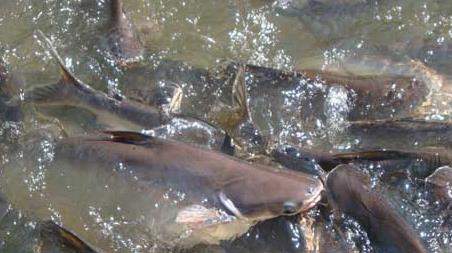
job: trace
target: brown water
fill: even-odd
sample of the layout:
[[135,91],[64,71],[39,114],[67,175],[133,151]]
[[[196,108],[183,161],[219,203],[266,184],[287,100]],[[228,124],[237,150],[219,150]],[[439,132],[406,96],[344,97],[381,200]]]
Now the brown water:
[[[213,104],[230,102],[230,86],[219,83],[213,85],[200,82],[193,75],[221,67],[223,62],[229,60],[278,69],[289,70],[305,68],[335,70],[341,73],[377,73],[414,75],[420,79],[427,75],[409,62],[411,58],[423,64],[445,80],[441,91],[435,91],[430,102],[422,110],[422,118],[450,121],[452,109],[452,85],[447,82],[452,76],[452,4],[446,0],[417,1],[413,0],[386,1],[368,0],[317,1],[301,0],[296,1],[234,0],[220,1],[124,0],[126,10],[135,24],[146,49],[144,61],[137,67],[126,70],[117,68],[107,57],[104,36],[109,15],[108,0],[0,0],[0,54],[17,76],[21,77],[27,87],[58,80],[59,72],[54,60],[46,51],[34,33],[38,28],[51,39],[68,67],[83,81],[109,94],[129,94],[134,90],[143,90],[177,81],[184,89],[183,113],[207,118]],[[347,120],[346,113],[351,103],[341,89],[328,91],[326,98],[326,106],[322,109],[308,107],[302,102],[310,99],[310,92],[320,88],[297,86],[262,87],[254,83],[248,89],[250,93],[250,108],[257,127],[271,143],[299,146],[311,145],[332,149],[341,150],[359,147],[362,141],[352,136],[341,136],[341,127]],[[442,217],[438,206],[413,182],[402,179],[388,186],[393,189],[395,201],[426,244],[430,252],[446,252],[451,249],[451,231],[441,231]],[[225,243],[222,247],[202,247],[194,252],[309,252],[309,229],[283,219],[261,224],[237,241]],[[34,223],[11,214],[0,226],[0,252],[34,252],[35,236],[33,232]],[[92,114],[75,109],[57,108],[50,115],[57,115],[69,132],[80,133],[102,127]],[[370,243],[360,226],[349,220],[345,228],[347,240],[359,252],[371,252]],[[191,70],[181,72],[177,78],[170,74],[154,75],[156,67],[165,70],[183,63],[191,66]],[[116,242],[115,248],[124,252],[148,252],[150,246]],[[29,189],[40,185],[40,169],[30,174],[35,179]],[[331,231],[331,224],[317,222],[318,231]],[[418,147],[418,140],[404,141],[402,148]],[[17,239],[21,233],[25,234],[22,240],[29,246],[18,246]],[[319,216],[317,209],[308,215],[314,219]],[[3,122],[3,132],[12,128]],[[392,146],[397,146],[398,140],[388,140]],[[379,171],[371,170],[371,174],[379,175]],[[333,237],[326,232],[320,236]]]

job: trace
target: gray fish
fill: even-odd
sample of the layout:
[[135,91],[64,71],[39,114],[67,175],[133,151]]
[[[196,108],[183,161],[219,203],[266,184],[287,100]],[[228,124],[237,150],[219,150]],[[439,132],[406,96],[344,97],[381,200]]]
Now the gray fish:
[[369,238],[379,252],[427,252],[422,242],[418,236],[400,214],[397,213],[385,197],[381,188],[372,189],[371,186],[370,178],[364,174],[359,172],[354,166],[346,165],[340,165],[328,174],[326,184],[330,202],[332,202],[334,207],[357,220],[364,228],[368,234]]
[[[400,118],[398,119],[366,120],[360,121],[353,121],[349,123],[346,130],[348,135],[349,134],[360,139],[362,143],[361,146],[369,147],[390,148],[411,145],[417,142],[419,146],[437,146],[452,147],[452,123],[447,121],[434,121],[422,119],[410,118]],[[393,145],[392,141],[394,140],[398,140]]]
[[143,57],[144,50],[141,43],[136,31],[135,27],[129,18],[126,14],[123,9],[123,4],[122,0],[110,0],[111,13],[110,22],[110,30],[108,36],[108,43],[110,51],[112,55],[120,65],[126,65],[135,62],[140,61]]
[[452,153],[449,149],[432,147],[430,148],[424,148],[417,150],[374,150],[345,153],[338,153],[333,155],[333,160],[339,163],[349,163],[347,162],[358,163],[361,161],[388,162],[393,164],[402,161],[414,162],[419,164],[422,166],[415,166],[420,168],[420,170],[411,170],[410,174],[417,178],[424,178],[431,174],[436,168],[452,164]]
[[140,130],[144,128],[152,128],[163,124],[169,122],[169,117],[158,108],[147,105],[124,98],[113,98],[108,96],[102,92],[96,90],[75,77],[65,66],[63,62],[49,40],[40,31],[38,32],[47,43],[52,54],[57,59],[62,72],[62,77],[58,82],[42,86],[36,86],[24,92],[24,97],[16,97],[9,101],[9,105],[16,105],[23,102],[27,103],[32,102],[36,104],[47,106],[54,105],[69,105],[85,109],[91,111],[105,122],[109,122],[114,126],[120,126],[116,129]]
[[304,85],[307,93],[309,85],[314,86],[323,85],[325,89],[318,91],[309,91],[310,95],[306,108],[321,108],[325,106],[325,97],[333,86],[345,89],[348,99],[354,103],[348,113],[347,118],[350,120],[386,118],[395,115],[402,115],[410,113],[425,100],[429,93],[430,89],[425,82],[418,80],[412,76],[392,75],[355,75],[351,74],[347,75],[327,71],[315,70],[283,71],[255,66],[247,65],[247,73],[249,73],[259,89],[263,87],[286,87]]
[[[269,167],[255,166],[223,154],[176,142],[162,140],[131,132],[109,132],[97,137],[71,138],[60,140],[53,147],[54,152],[52,160],[45,168],[44,188],[40,189],[40,194],[33,194],[24,183],[22,172],[14,169],[15,165],[4,171],[8,182],[2,182],[2,186],[17,208],[31,212],[43,219],[57,213],[63,221],[64,227],[75,232],[82,238],[102,249],[111,249],[118,238],[132,238],[146,244],[150,240],[158,243],[151,245],[168,245],[176,247],[189,247],[199,243],[216,244],[223,240],[231,239],[244,233],[257,222],[279,216],[294,215],[307,211],[319,201],[323,186],[320,180],[306,174],[283,170],[275,170]],[[112,228],[112,235],[105,231],[104,239],[96,239],[102,231],[102,220],[105,216],[114,223],[126,220],[126,224]],[[39,167],[30,163],[30,169]]]
[[297,148],[287,145],[276,148],[272,150],[271,155],[275,161],[292,170],[300,171],[311,174],[319,176],[325,175],[325,171],[330,171],[339,164],[333,158],[333,154],[324,151],[311,148]]

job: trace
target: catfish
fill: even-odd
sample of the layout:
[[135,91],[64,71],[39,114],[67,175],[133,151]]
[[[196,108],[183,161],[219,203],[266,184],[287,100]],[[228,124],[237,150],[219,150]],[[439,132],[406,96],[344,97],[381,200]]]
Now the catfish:
[[124,98],[120,97],[111,97],[102,92],[94,89],[74,76],[74,74],[66,67],[50,41],[40,30],[38,33],[47,44],[52,54],[58,62],[62,75],[61,79],[54,83],[43,85],[38,85],[24,91],[24,97],[16,96],[7,102],[9,105],[13,106],[25,103],[31,103],[42,106],[73,106],[87,110],[93,113],[105,122],[109,122],[111,125],[123,130],[137,130],[148,129],[163,125],[169,121],[170,117],[159,108]]
[[[386,119],[376,120],[351,121],[346,128],[346,133],[356,138],[360,138],[362,143],[361,146],[369,147],[390,148],[399,148],[402,146],[412,145],[417,144],[417,146],[435,146],[452,147],[452,124],[450,121],[428,120],[418,118],[409,117],[405,118]],[[394,144],[392,140],[397,140]]]
[[[306,212],[320,200],[323,186],[320,180],[310,175],[286,170],[279,170],[265,166],[252,165],[230,156],[178,142],[160,139],[133,132],[106,132],[79,137],[56,139],[51,145],[54,152],[49,162],[39,168],[33,160],[33,147],[39,149],[42,142],[32,138],[31,142],[36,144],[24,144],[27,156],[10,164],[6,169],[2,184],[2,190],[14,206],[41,219],[48,219],[55,211],[61,216],[63,227],[77,234],[83,240],[103,250],[110,251],[114,248],[116,237],[127,238],[138,244],[161,248],[162,251],[177,248],[189,248],[198,244],[215,244],[232,239],[247,232],[250,227],[261,221],[281,216],[291,216]],[[44,169],[43,187],[36,192],[24,180],[30,172],[15,170],[16,162],[25,166],[27,171],[37,169]],[[112,233],[102,231],[102,220],[106,215],[121,225],[112,227]],[[107,233],[102,238],[98,234]]]
[[[290,71],[284,71],[256,66],[247,65],[247,73],[252,76],[251,82],[255,81],[260,88],[267,87],[276,87],[281,86],[286,88],[301,85],[301,89],[310,94],[308,101],[315,111],[323,112],[322,108],[326,106],[325,97],[331,89],[335,87],[344,90],[347,96],[347,100],[351,102],[350,107],[346,113],[346,119],[350,120],[367,119],[379,119],[397,115],[409,115],[418,106],[422,104],[430,93],[430,89],[426,83],[421,80],[417,80],[414,76],[394,75],[366,75],[344,74],[329,71],[315,70],[309,69]],[[308,112],[298,112],[303,115]],[[313,89],[318,86],[323,88]]]
[[328,200],[337,211],[345,214],[357,220],[363,227],[366,231],[375,249],[379,252],[428,252],[420,238],[402,215],[398,213],[386,198],[383,188],[379,186],[372,188],[370,178],[355,167],[350,165],[339,165],[327,175],[326,186],[328,193]]

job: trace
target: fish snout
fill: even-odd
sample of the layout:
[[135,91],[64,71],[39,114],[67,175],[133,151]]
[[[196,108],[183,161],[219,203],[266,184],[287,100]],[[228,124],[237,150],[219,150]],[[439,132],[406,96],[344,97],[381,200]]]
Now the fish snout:
[[316,206],[318,202],[322,199],[322,194],[325,190],[323,183],[319,180],[317,179],[318,182],[307,189],[305,193],[305,199],[302,203],[301,207],[298,212],[305,212]]

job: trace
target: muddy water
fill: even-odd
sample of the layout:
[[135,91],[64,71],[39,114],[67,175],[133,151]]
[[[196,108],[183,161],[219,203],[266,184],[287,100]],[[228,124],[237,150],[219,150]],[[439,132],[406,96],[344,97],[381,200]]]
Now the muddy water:
[[[65,63],[80,79],[109,94],[131,96],[158,86],[168,86],[176,82],[184,89],[183,112],[203,118],[209,115],[213,104],[230,103],[230,85],[222,82],[208,83],[202,81],[211,69],[220,69],[229,60],[284,70],[302,69],[306,68],[332,70],[347,74],[361,74],[365,73],[414,75],[418,79],[426,78],[436,85],[433,77],[440,76],[444,80],[442,90],[433,92],[431,100],[419,111],[422,118],[441,121],[450,120],[452,109],[452,85],[448,81],[452,76],[452,3],[444,0],[415,1],[357,0],[330,1],[288,0],[271,1],[259,0],[212,1],[124,0],[125,9],[135,24],[146,51],[143,62],[134,68],[120,69],[108,58],[105,34],[109,15],[108,0],[43,0],[1,0],[0,5],[0,54],[15,74],[29,87],[54,81],[59,77],[59,70],[34,33],[36,29],[42,30],[52,41],[62,56]],[[346,123],[351,101],[342,89],[330,89],[325,95],[325,104],[319,109],[317,105],[309,104],[310,93],[323,89],[315,84],[306,88],[300,85],[269,87],[253,83],[248,88],[250,109],[256,125],[270,143],[300,146],[315,146],[329,149],[344,150],[361,147],[365,140],[342,133],[342,127]],[[197,252],[303,252],[311,250],[314,243],[309,238],[319,241],[338,240],[329,221],[315,222],[315,237],[310,236],[311,229],[283,219],[269,222],[255,228],[242,238],[219,247],[201,247]],[[450,224],[444,227],[444,216],[441,204],[431,198],[419,184],[403,178],[386,182],[396,205],[414,227],[431,252],[446,252],[451,250]],[[18,215],[5,219],[0,227],[0,251],[36,252],[34,224]],[[54,108],[45,115],[56,116],[64,123],[66,131],[78,134],[103,127],[110,122],[99,122],[91,113],[71,108]],[[344,227],[347,242],[357,251],[372,252],[369,240],[357,223],[348,219]],[[117,238],[117,242],[111,247],[124,252],[147,252],[152,246],[141,238],[127,242]],[[23,180],[34,193],[42,186],[43,172],[41,168],[28,168]],[[19,127],[2,122],[2,146],[7,146],[21,134]],[[418,148],[420,140],[399,140],[389,137],[373,147],[395,146],[401,148]],[[47,117],[43,123],[30,123],[32,129],[58,129],[59,125]],[[372,168],[362,168],[377,178],[383,168]],[[23,241],[32,246],[17,246],[17,238],[25,234]],[[320,215],[317,209],[308,214],[311,219],[317,219]],[[39,154],[43,156],[52,149],[45,144]],[[52,218],[58,219],[58,212],[50,206],[46,212],[54,212]],[[328,247],[323,246],[313,252],[328,252]],[[182,65],[184,70],[175,75],[170,69],[179,69]],[[119,223],[111,220],[100,224],[106,226]],[[428,73],[419,68],[419,63],[430,69]],[[107,213],[92,212],[94,218]],[[3,155],[3,164],[12,158]],[[330,245],[332,252],[340,246]],[[36,155],[33,160],[45,159]]]

